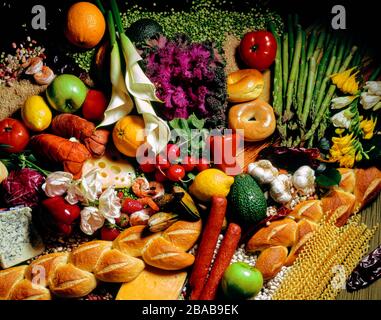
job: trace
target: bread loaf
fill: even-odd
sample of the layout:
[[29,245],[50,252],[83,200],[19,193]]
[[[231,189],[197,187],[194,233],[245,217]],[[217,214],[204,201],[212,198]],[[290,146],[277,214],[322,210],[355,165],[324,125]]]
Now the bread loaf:
[[201,231],[201,221],[194,222],[178,221],[165,231],[157,234],[146,233],[144,226],[131,227],[120,234],[113,242],[97,240],[82,244],[71,252],[55,253],[44,255],[40,257],[27,266],[20,266],[0,271],[0,300],[49,300],[54,296],[69,298],[77,298],[85,296],[95,289],[98,281],[111,282],[130,282],[139,276],[145,267],[145,263],[166,270],[180,270],[190,266],[194,260],[194,256],[186,252],[195,244]]
[[265,279],[271,279],[279,272],[282,267],[292,265],[305,244],[312,235],[324,215],[329,219],[336,217],[335,224],[339,227],[344,225],[352,214],[356,213],[369,203],[381,191],[381,171],[375,167],[365,169],[351,169],[343,168],[339,169],[342,176],[339,186],[333,188],[320,200],[311,200],[305,201],[297,205],[291,213],[286,217],[273,222],[257,231],[247,243],[246,249],[251,252],[260,252],[255,266],[261,271]]

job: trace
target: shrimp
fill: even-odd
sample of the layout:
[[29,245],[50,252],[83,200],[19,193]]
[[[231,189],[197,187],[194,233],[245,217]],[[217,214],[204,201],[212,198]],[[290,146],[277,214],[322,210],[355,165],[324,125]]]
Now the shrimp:
[[148,205],[151,209],[155,211],[159,211],[160,209],[159,207],[151,197],[144,197],[137,200],[139,202],[144,205]]
[[33,76],[37,84],[44,85],[48,85],[52,82],[55,77],[55,75],[53,71],[48,67],[47,66],[43,66],[40,71],[36,72]]
[[135,180],[132,186],[132,190],[137,197],[142,198],[148,197],[154,199],[155,199],[164,195],[165,189],[164,191],[164,186],[159,182],[154,181],[150,182],[147,181],[147,179],[141,177],[136,179]]

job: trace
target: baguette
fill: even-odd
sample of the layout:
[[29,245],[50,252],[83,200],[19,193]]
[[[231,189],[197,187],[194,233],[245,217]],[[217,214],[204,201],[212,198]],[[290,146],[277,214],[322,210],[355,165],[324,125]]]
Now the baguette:
[[137,278],[145,268],[145,263],[166,270],[180,270],[190,266],[194,261],[194,256],[185,252],[195,244],[201,231],[201,221],[194,222],[178,221],[164,232],[155,234],[145,233],[145,228],[141,226],[131,227],[120,234],[113,242],[97,240],[82,244],[71,252],[54,253],[41,256],[29,265],[20,266],[0,271],[0,300],[50,300],[54,296],[65,298],[77,298],[85,296],[96,288],[98,281],[109,282],[130,282]]
[[359,211],[372,201],[378,194],[381,190],[381,171],[375,167],[364,169],[354,169],[340,168],[339,170],[342,176],[339,186],[333,188],[320,200],[309,200],[298,204],[290,214],[284,218],[273,222],[269,225],[258,230],[247,243],[246,249],[251,252],[260,252],[255,266],[260,270],[266,280],[274,277],[280,270],[282,266],[289,266],[293,264],[299,254],[302,250],[304,245],[313,234],[324,214],[327,219],[335,218],[335,224],[339,227],[345,225],[351,215]]

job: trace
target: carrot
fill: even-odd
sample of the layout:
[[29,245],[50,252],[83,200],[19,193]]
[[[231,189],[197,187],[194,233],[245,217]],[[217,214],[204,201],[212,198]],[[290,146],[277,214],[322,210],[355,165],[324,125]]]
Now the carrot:
[[101,157],[105,152],[109,136],[109,131],[101,129],[96,131],[95,125],[85,119],[75,115],[69,114],[60,114],[55,117],[52,121],[52,133],[56,135],[61,137],[68,138],[74,137],[86,146],[93,156]]
[[222,277],[226,269],[229,265],[231,260],[238,245],[241,235],[241,230],[240,226],[234,223],[230,223],[226,233],[220,247],[208,279],[205,285],[199,298],[201,300],[214,300],[216,296],[218,287]]
[[32,137],[30,141],[31,148],[36,155],[45,160],[46,159],[55,163],[61,163],[63,166],[65,171],[72,173],[75,178],[80,178],[82,173],[82,168],[85,161],[92,157],[91,155],[83,144],[76,142],[50,134],[41,134]]
[[202,235],[192,272],[189,282],[191,289],[190,300],[197,300],[199,297],[206,281],[209,270],[214,253],[214,252],[223,223],[226,212],[227,204],[226,198],[218,197],[212,197],[211,209]]

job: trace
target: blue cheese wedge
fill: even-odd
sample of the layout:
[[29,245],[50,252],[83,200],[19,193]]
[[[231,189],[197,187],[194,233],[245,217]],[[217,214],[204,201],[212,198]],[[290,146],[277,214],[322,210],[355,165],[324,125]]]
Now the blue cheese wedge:
[[41,238],[33,227],[31,209],[27,207],[21,207],[17,208],[13,208],[6,211],[0,211],[0,268],[8,268],[32,258],[40,254],[44,251],[44,245]]

